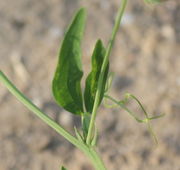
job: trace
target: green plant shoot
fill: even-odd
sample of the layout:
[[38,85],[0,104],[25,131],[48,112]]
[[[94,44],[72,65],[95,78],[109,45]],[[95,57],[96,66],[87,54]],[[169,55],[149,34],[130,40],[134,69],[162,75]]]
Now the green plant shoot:
[[[112,80],[112,73],[109,73],[109,58],[119,27],[123,15],[127,4],[127,0],[122,0],[121,6],[118,11],[111,37],[107,47],[104,46],[101,40],[98,40],[96,44],[92,55],[91,70],[86,79],[84,94],[82,92],[81,85],[81,81],[83,74],[81,57],[82,53],[81,46],[86,20],[86,11],[83,7],[76,13],[63,39],[59,54],[58,62],[54,77],[52,84],[52,89],[55,100],[58,104],[60,106],[71,113],[81,117],[82,123],[81,130],[74,127],[75,137],[70,133],[48,116],[28,99],[25,95],[20,92],[0,69],[0,82],[8,88],[8,90],[30,110],[43,121],[76,147],[79,149],[90,159],[96,170],[107,170],[104,163],[96,150],[98,135],[98,130],[95,124],[96,116],[100,105],[104,97],[105,98],[116,104],[108,106],[109,107],[119,106],[125,110],[139,123],[147,123],[149,130],[157,144],[157,138],[150,124],[151,120],[162,117],[164,115],[152,116],[154,117],[149,116],[139,100],[134,95],[127,93],[124,100],[118,101],[108,95],[108,89],[110,88]],[[145,116],[145,119],[139,119],[126,105],[129,99],[135,100],[142,110]],[[157,3],[165,0],[144,0],[149,3]],[[61,170],[67,170],[62,165]]]

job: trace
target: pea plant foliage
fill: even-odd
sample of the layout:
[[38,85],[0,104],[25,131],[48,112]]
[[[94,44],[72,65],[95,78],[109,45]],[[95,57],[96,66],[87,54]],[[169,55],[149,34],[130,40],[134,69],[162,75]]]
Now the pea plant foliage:
[[[104,99],[111,101],[114,105],[104,105],[109,107],[118,106],[125,110],[133,118],[138,122],[147,124],[147,126],[155,142],[157,143],[157,139],[149,121],[163,116],[164,115],[149,116],[142,104],[133,94],[127,93],[122,100],[117,100],[108,94],[108,91],[111,85],[112,79],[112,74],[110,71],[110,65],[109,58],[113,45],[127,2],[127,0],[122,0],[121,5],[118,11],[110,40],[106,47],[100,39],[96,42],[91,59],[91,70],[86,79],[85,84],[85,89],[82,91],[81,84],[81,80],[83,76],[82,61],[81,62],[82,51],[81,47],[86,21],[86,9],[82,8],[78,10],[73,19],[66,32],[60,48],[58,61],[52,84],[52,90],[54,98],[58,105],[73,114],[80,117],[82,126],[78,129],[74,127],[75,136],[70,133],[48,116],[39,108],[35,105],[25,95],[21,93],[2,71],[0,71],[0,82],[6,86],[11,93],[36,115],[57,132],[85,154],[91,161],[96,170],[106,170],[105,164],[99,155],[96,150],[97,145],[98,133],[97,127],[95,122],[99,107],[103,100]],[[144,114],[144,119],[140,119],[132,110],[127,107],[128,100],[135,100]],[[159,3],[161,0],[145,0],[149,3]],[[62,165],[61,170],[67,170]]]

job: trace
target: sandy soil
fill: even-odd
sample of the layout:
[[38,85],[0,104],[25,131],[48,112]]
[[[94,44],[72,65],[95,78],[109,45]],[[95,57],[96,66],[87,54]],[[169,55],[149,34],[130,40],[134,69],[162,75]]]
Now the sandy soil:
[[[100,135],[98,144],[99,150],[109,170],[180,170],[180,88],[180,1],[176,0],[172,0],[161,5],[151,6],[144,4],[139,0],[130,0],[129,4],[111,56],[111,71],[115,72],[115,75],[110,94],[117,99],[122,99],[125,92],[130,92],[137,96],[146,107],[149,113],[153,115],[165,112],[166,116],[152,122],[154,129],[159,137],[159,146],[155,148],[151,137],[149,134],[145,125],[137,123],[124,111],[119,108],[109,109],[102,106],[99,112],[97,123]],[[73,14],[79,7],[84,6],[88,8],[88,19],[83,46],[83,59],[85,76],[90,69],[90,58],[96,39],[100,38],[107,44],[112,28],[119,1],[117,0],[92,0],[88,1],[78,0],[0,0],[0,69],[4,71],[17,86],[22,91],[36,104],[70,131],[73,132],[73,125],[79,126],[79,119],[63,110],[56,105],[51,94],[51,82],[56,64],[59,45],[63,37],[64,32]],[[0,170],[58,170],[61,164],[65,165],[70,170],[89,170],[93,169],[90,163],[81,152],[77,150],[60,136],[59,136],[32,114],[19,102],[0,84]],[[136,105],[133,101],[129,106],[133,109],[138,112]]]

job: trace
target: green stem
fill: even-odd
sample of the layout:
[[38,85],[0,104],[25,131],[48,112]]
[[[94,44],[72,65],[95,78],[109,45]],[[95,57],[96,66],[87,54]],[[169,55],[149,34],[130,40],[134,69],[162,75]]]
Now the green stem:
[[87,139],[86,141],[89,146],[91,142],[92,132],[93,134],[93,129],[97,113],[98,105],[100,100],[100,96],[102,87],[103,80],[105,72],[109,59],[109,58],[112,48],[117,32],[118,31],[121,20],[124,13],[125,8],[127,3],[127,0],[122,0],[122,4],[120,8],[119,9],[116,19],[115,24],[113,29],[111,38],[108,45],[105,56],[103,62],[100,75],[98,82],[97,92],[96,93],[94,105],[93,107],[91,119],[88,132]]
[[94,148],[90,148],[89,152],[90,151],[91,160],[93,164],[96,169],[97,170],[107,170],[105,167],[105,166],[102,160],[98,154],[95,150]]
[[104,164],[93,148],[91,148],[85,144],[79,141],[62,127],[58,124],[52,119],[44,113],[35,105],[25,96],[18,90],[10,80],[6,77],[2,71],[0,71],[0,82],[5,85],[12,94],[20,101],[30,110],[37,116],[42,120],[48,125],[56,131],[71,143],[74,145],[86,154],[87,156],[92,162],[96,170],[106,170],[104,166]]
[[20,92],[8,78],[4,75],[2,71],[0,71],[0,80],[8,89],[16,98],[20,101],[30,110],[37,116],[41,119],[47,124],[60,134],[69,141],[73,144],[78,147],[82,147],[80,146],[79,145],[79,141],[63,128],[52,119],[44,113],[35,105],[25,96]]

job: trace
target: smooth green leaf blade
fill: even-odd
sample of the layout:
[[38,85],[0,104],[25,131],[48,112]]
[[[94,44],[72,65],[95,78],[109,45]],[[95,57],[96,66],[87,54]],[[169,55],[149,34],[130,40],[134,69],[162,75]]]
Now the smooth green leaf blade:
[[68,30],[65,35],[60,51],[59,55],[59,59],[52,85],[53,94],[57,103],[66,110],[74,114],[81,114],[83,111],[83,106],[81,88],[80,82],[83,74],[82,70],[81,57],[81,42],[83,35],[85,25],[86,15],[85,9],[80,9],[75,16]]
[[[103,46],[102,42],[99,40],[98,40],[95,46],[95,48],[93,52],[92,59],[92,70],[87,77],[86,82],[85,91],[84,93],[85,105],[87,112],[91,113],[93,108],[96,92],[97,90],[98,82],[100,74],[103,61],[105,53],[105,49]],[[101,102],[104,94],[107,77],[109,68],[109,63],[106,69],[103,82],[103,86],[102,88],[100,100],[99,105]]]
[[62,166],[61,169],[62,170],[68,170],[66,168]]

